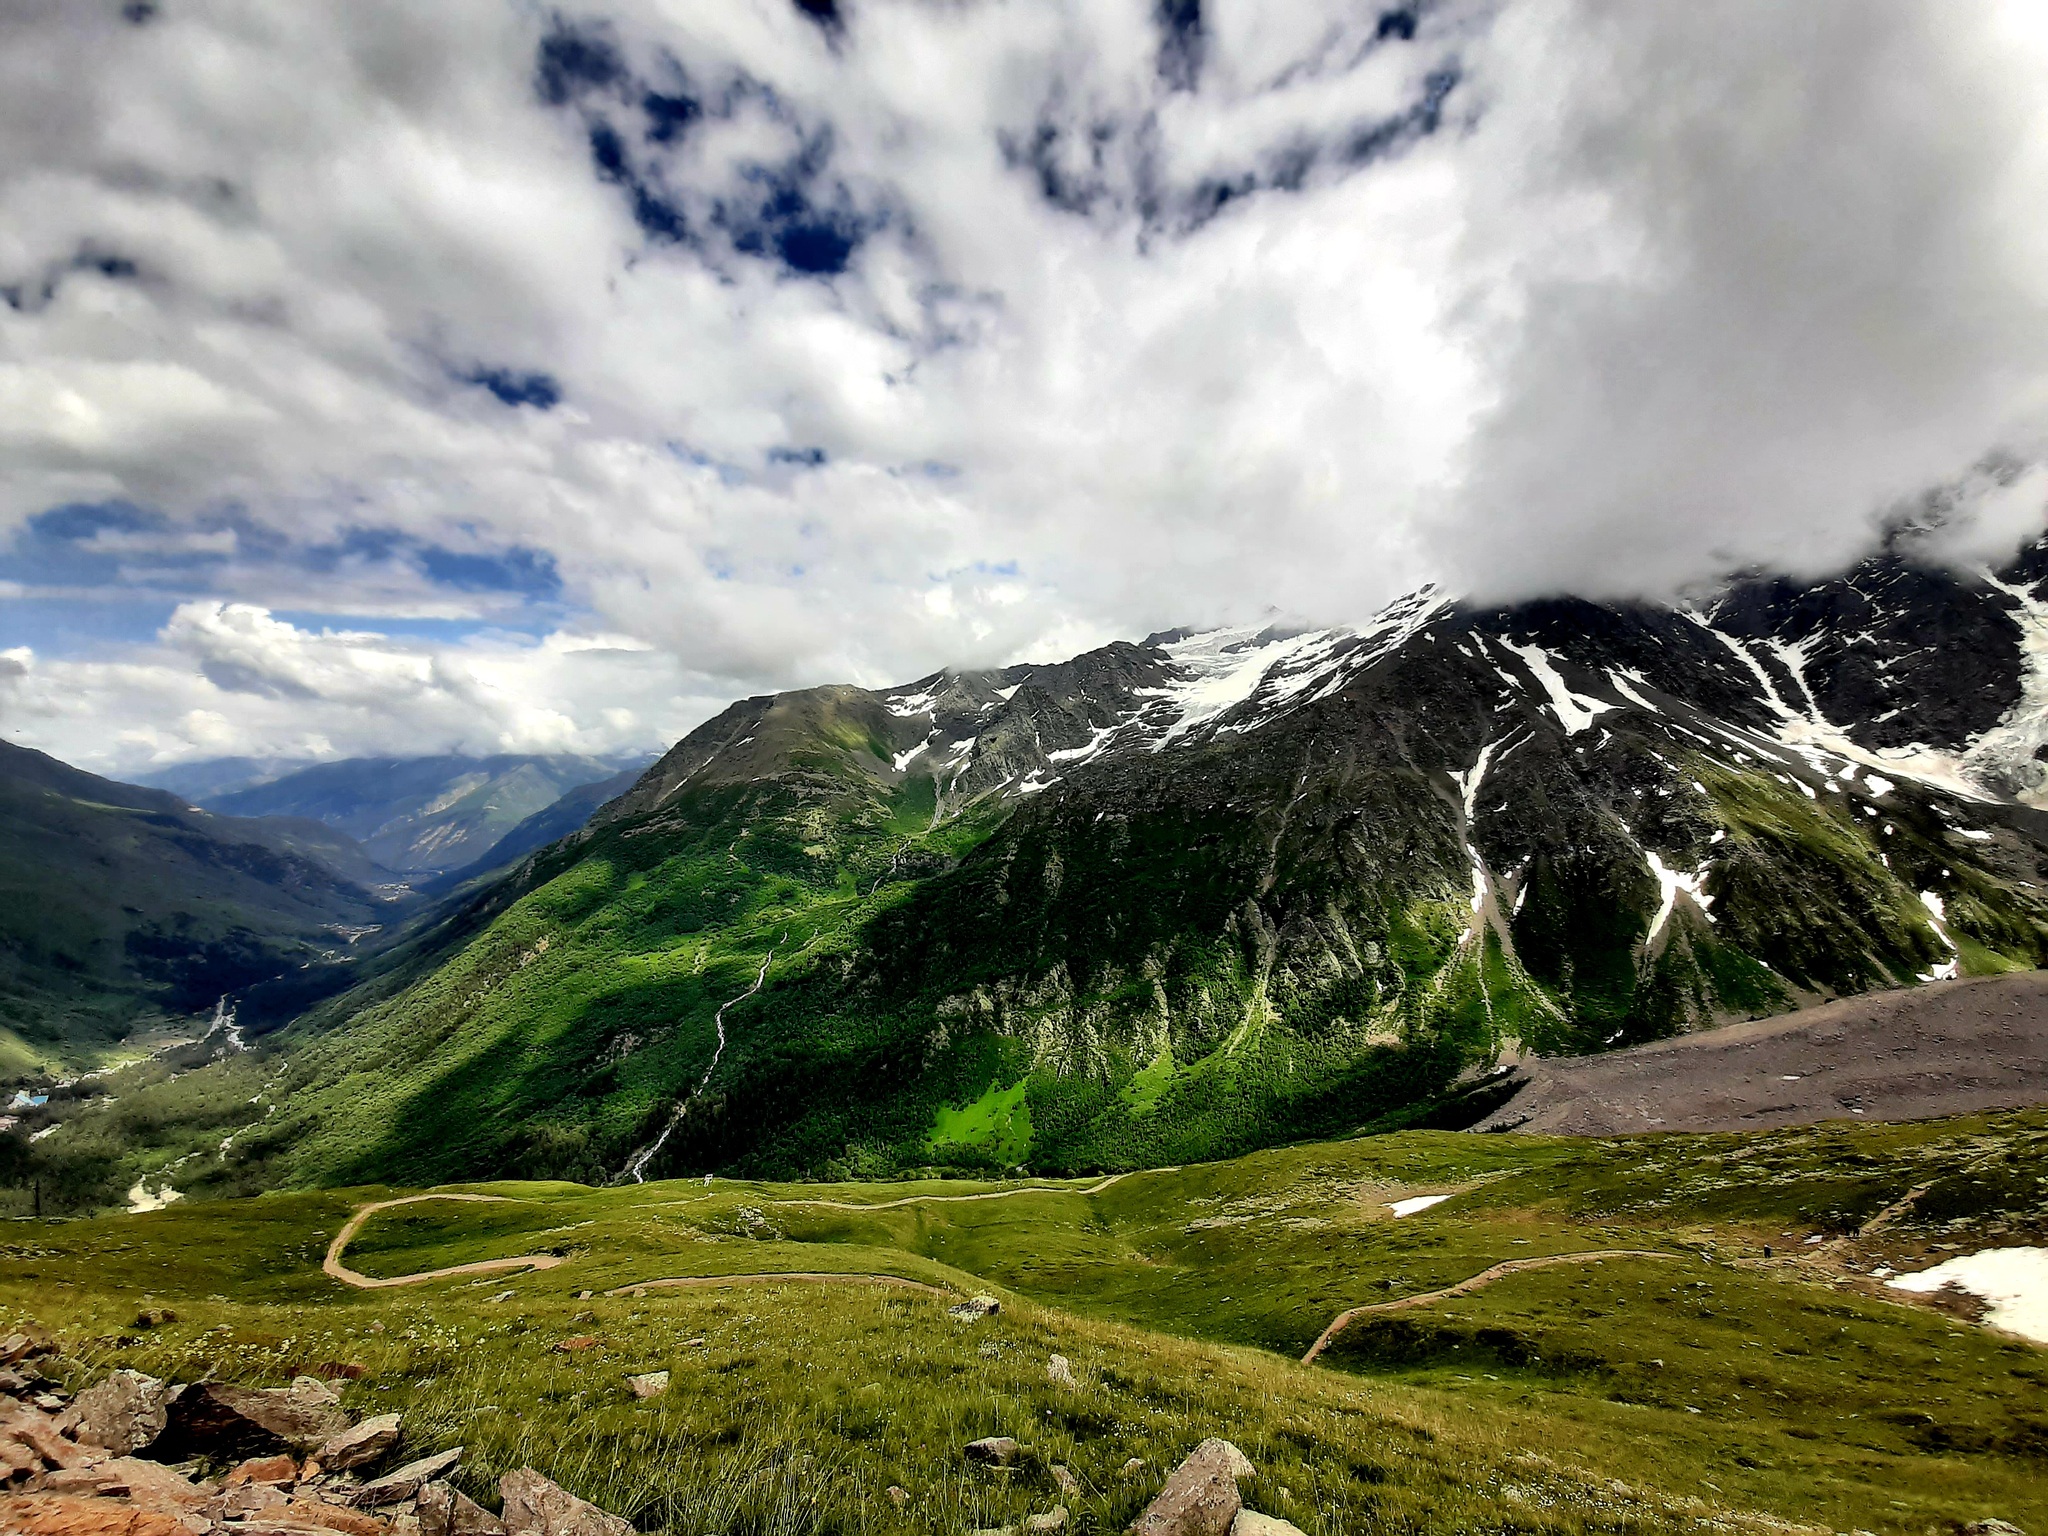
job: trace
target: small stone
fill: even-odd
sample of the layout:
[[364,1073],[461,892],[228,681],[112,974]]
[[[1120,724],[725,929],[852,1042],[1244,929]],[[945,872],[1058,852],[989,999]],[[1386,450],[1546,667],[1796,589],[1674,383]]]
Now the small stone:
[[1138,1536],[1226,1536],[1242,1505],[1236,1481],[1253,1470],[1241,1451],[1227,1441],[1213,1438],[1203,1441],[1170,1476],[1161,1491],[1130,1529]]
[[911,1496],[907,1490],[898,1485],[890,1485],[886,1490],[886,1494],[898,1510],[906,1508],[911,1500]]
[[586,1289],[577,1293],[575,1299],[580,1301],[593,1299],[594,1293],[590,1290]]
[[1050,1476],[1063,1495],[1070,1498],[1079,1497],[1082,1491],[1079,1481],[1069,1468],[1062,1464],[1054,1463],[1048,1469]]
[[424,1485],[417,1498],[417,1513],[423,1536],[504,1536],[504,1526],[501,1521],[449,1484],[441,1481]]
[[1003,1436],[986,1437],[970,1443],[963,1449],[967,1459],[984,1465],[1006,1467],[1016,1464],[1022,1454],[1022,1448],[1014,1438]]
[[666,1392],[670,1381],[670,1373],[667,1369],[627,1376],[626,1381],[629,1390],[636,1399],[645,1400],[655,1398]]
[[635,1536],[633,1524],[571,1494],[528,1466],[506,1474],[501,1480],[505,1528],[509,1536]]
[[395,1448],[400,1440],[402,1421],[400,1415],[394,1413],[369,1418],[331,1438],[320,1447],[317,1456],[318,1468],[325,1471],[353,1470],[376,1462]]
[[1051,1385],[1078,1390],[1080,1384],[1074,1376],[1070,1361],[1062,1355],[1055,1354],[1050,1357],[1047,1368],[1047,1377]]
[[501,1304],[512,1299],[516,1293],[510,1289],[496,1294],[486,1299],[486,1304]]
[[299,1466],[290,1455],[281,1455],[245,1460],[230,1471],[224,1481],[224,1485],[231,1488],[248,1484],[287,1484],[296,1481]]
[[979,1294],[948,1308],[948,1316],[967,1322],[977,1322],[1000,1312],[1000,1302],[994,1297],[984,1294]]
[[1229,1529],[1229,1536],[1306,1536],[1298,1527],[1285,1520],[1246,1509],[1240,1509]]
[[393,1506],[413,1498],[424,1485],[443,1476],[459,1462],[463,1452],[462,1446],[451,1450],[411,1462],[381,1478],[357,1488],[341,1490],[330,1495],[358,1508],[379,1508]]
[[1132,1457],[1126,1461],[1120,1469],[1119,1475],[1124,1478],[1130,1478],[1139,1474],[1144,1470],[1146,1463],[1142,1458]]
[[35,1405],[47,1412],[54,1413],[62,1412],[66,1406],[66,1400],[56,1393],[43,1392],[35,1395],[31,1400]]
[[1068,1511],[1062,1506],[1047,1512],[1027,1517],[1021,1526],[1025,1536],[1055,1536],[1066,1529],[1068,1522]]

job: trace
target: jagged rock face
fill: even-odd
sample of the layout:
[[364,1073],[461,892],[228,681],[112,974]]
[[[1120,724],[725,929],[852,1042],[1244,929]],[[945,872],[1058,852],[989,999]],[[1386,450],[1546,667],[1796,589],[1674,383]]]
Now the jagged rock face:
[[[438,981],[379,1008],[410,1062],[505,1018],[501,1061],[537,1061],[520,1019],[550,1018],[532,1091],[488,1084],[498,1124],[527,1104],[584,1164],[494,1150],[453,1113],[421,1130],[444,1144],[394,1168],[348,1165],[333,1176],[430,1178],[612,1167],[667,1126],[649,1172],[874,1173],[930,1165],[1091,1169],[1227,1155],[1265,1141],[1414,1121],[1462,1075],[1518,1050],[1579,1053],[1934,975],[2037,964],[2048,951],[2048,819],[2033,804],[2048,776],[2048,551],[2035,550],[1996,578],[1968,579],[1887,556],[1814,587],[1752,579],[1699,610],[1555,600],[1484,610],[1426,589],[1353,628],[1172,631],[1056,664],[937,674],[880,693],[839,686],[744,701],[693,732],[583,831],[524,871],[550,921],[546,985],[508,980],[535,938],[479,939]],[[626,930],[644,931],[648,982],[614,982]],[[710,955],[725,956],[717,985],[696,981]],[[685,979],[672,964],[686,942],[699,957]]]

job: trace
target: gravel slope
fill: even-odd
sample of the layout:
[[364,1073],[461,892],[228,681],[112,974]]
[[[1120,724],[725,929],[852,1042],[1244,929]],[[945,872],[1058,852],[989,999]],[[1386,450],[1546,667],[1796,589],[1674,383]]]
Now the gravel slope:
[[1657,1131],[1729,1131],[1807,1124],[1829,1119],[1905,1120],[2048,1103],[2048,972],[2018,972],[1863,996],[1593,1057],[1525,1061],[1517,1068],[1526,1086],[1473,1130],[1585,1135]]

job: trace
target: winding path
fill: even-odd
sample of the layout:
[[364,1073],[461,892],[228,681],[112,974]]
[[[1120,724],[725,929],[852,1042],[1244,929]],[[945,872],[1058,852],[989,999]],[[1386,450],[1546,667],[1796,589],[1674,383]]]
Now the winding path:
[[1507,1260],[1450,1286],[1393,1300],[1354,1307],[1338,1314],[1302,1358],[1302,1365],[1312,1364],[1340,1332],[1360,1316],[1404,1310],[1476,1291],[1512,1274],[1570,1264],[1596,1262],[1609,1259],[1676,1259],[1686,1256],[1666,1251],[1635,1250],[1604,1250]]
[[397,1198],[365,1204],[352,1215],[330,1243],[322,1264],[323,1272],[345,1284],[360,1288],[383,1288],[423,1282],[439,1278],[519,1268],[544,1271],[563,1262],[559,1255],[537,1254],[480,1261],[395,1277],[381,1278],[367,1276],[345,1266],[340,1260],[347,1246],[370,1216],[385,1209],[431,1200],[440,1200],[491,1203],[525,1203],[510,1197],[463,1193],[431,1193]]
[[[806,1206],[858,1212],[869,1212],[893,1209],[916,1203],[956,1203],[999,1199],[1020,1195],[1045,1193],[1091,1196],[1130,1176],[1129,1171],[1108,1176],[1092,1187],[1076,1189],[1053,1186],[1030,1186],[958,1196],[913,1195],[878,1203],[862,1203],[822,1199],[785,1199],[765,1202],[776,1206]],[[1142,1170],[1150,1172],[1170,1170]]]

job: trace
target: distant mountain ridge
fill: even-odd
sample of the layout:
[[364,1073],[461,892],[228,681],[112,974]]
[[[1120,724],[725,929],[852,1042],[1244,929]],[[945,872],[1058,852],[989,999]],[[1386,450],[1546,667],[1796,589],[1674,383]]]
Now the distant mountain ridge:
[[[742,700],[693,731],[584,827],[526,857],[498,888],[490,921],[406,988],[319,1011],[294,1036],[296,1094],[275,1125],[279,1179],[418,1181],[499,1173],[614,1178],[659,1144],[649,1171],[863,1174],[931,1167],[1089,1169],[1196,1160],[1282,1139],[1443,1114],[1476,1076],[1516,1053],[1577,1054],[1917,979],[2039,965],[2048,952],[2048,550],[2039,544],[1994,575],[1956,575],[1894,548],[1824,583],[1746,578],[1695,609],[1557,599],[1487,609],[1428,588],[1351,627],[1172,631],[1053,664],[936,673],[889,690],[831,686]],[[369,1073],[384,1085],[374,1103],[341,1089]]]
[[318,821],[358,840],[370,856],[388,868],[410,875],[431,876],[467,867],[487,867],[498,841],[520,824],[557,804],[564,795],[618,775],[625,761],[568,755],[505,754],[486,757],[447,755],[412,758],[357,758],[305,766],[253,784],[199,797],[200,804],[219,813],[240,816],[289,815]]

